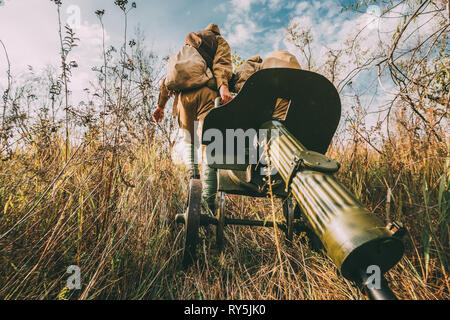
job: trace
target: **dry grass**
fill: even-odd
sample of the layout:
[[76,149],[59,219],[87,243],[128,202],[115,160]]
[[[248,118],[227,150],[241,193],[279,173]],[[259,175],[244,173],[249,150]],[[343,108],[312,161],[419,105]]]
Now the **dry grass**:
[[[122,43],[108,49],[104,42],[101,66],[93,66],[98,81],[87,90],[87,105],[70,105],[69,82],[76,62],[66,63],[72,58],[71,51],[78,41],[72,29],[66,27],[63,35],[60,13],[61,1],[53,1],[56,5],[61,44],[61,67],[39,78],[35,74],[21,86],[10,82],[3,94],[0,163],[0,299],[366,299],[353,285],[339,276],[333,263],[324,255],[311,250],[305,237],[299,234],[291,247],[285,245],[282,234],[271,229],[232,227],[226,229],[227,248],[220,256],[215,248],[213,227],[202,230],[201,254],[196,264],[186,271],[181,270],[183,228],[175,224],[174,215],[184,212],[189,178],[184,168],[173,163],[169,153],[176,140],[176,122],[170,117],[159,129],[151,119],[163,68],[157,56],[145,48],[143,34],[137,33],[132,41],[127,36],[127,14],[136,6],[125,1],[114,1],[123,13],[124,38]],[[406,90],[401,87],[389,110],[391,135],[387,138],[381,130],[366,132],[362,124],[367,113],[357,108],[351,118],[353,140],[333,144],[329,154],[343,165],[337,176],[368,208],[385,220],[401,220],[408,229],[405,256],[387,276],[392,288],[401,299],[449,299],[449,167],[448,114],[448,70],[446,56],[436,61],[436,71],[424,67],[420,76],[416,74],[416,63],[408,62],[413,67],[409,92],[418,92],[418,99],[404,99]],[[228,196],[227,209],[234,217],[281,218],[281,200]],[[81,269],[82,290],[70,290],[66,287],[67,267],[77,264]],[[82,142],[70,144],[71,130],[85,134]],[[96,10],[104,36],[103,10]],[[372,147],[375,138],[379,141],[376,152]],[[394,110],[403,110],[394,121]],[[440,43],[440,32],[433,43]]]
[[[214,248],[214,228],[202,230],[201,254],[196,264],[186,271],[181,270],[182,227],[175,224],[174,217],[184,209],[187,191],[187,176],[183,168],[174,164],[159,141],[155,140],[130,147],[129,156],[120,156],[120,170],[111,157],[105,156],[96,140],[86,141],[72,150],[66,163],[64,143],[55,138],[44,148],[31,147],[15,152],[11,158],[0,163],[0,298],[5,299],[361,299],[365,298],[352,284],[339,276],[333,263],[324,255],[310,250],[305,237],[298,235],[291,247],[284,245],[283,234],[278,234],[280,244],[278,253],[273,229],[226,227],[226,250],[220,256]],[[388,217],[404,221],[410,232],[405,240],[407,249],[404,259],[387,275],[393,290],[402,299],[449,299],[448,268],[448,165],[445,161],[446,151],[437,143],[432,145],[420,162],[412,162],[411,147],[401,151],[402,142],[397,141],[397,148],[385,148],[386,156],[381,156],[362,146],[338,150],[336,146],[331,152],[343,165],[338,177],[375,213],[386,219],[386,195],[388,186],[392,193]],[[256,199],[234,196],[227,196],[227,209],[235,217],[255,217],[271,219],[270,199]],[[66,289],[67,269],[71,264],[80,266],[82,274],[82,291]],[[281,203],[278,199],[274,203],[276,215],[281,220]]]

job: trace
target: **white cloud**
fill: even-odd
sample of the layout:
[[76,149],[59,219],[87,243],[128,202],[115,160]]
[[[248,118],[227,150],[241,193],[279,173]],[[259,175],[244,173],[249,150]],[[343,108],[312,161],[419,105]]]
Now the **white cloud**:
[[[279,49],[282,49],[283,41],[285,37],[285,28],[281,28],[276,30],[271,30],[264,35],[265,40],[268,44],[267,48],[268,50],[269,51],[264,54],[264,56],[270,53]],[[269,47],[270,44],[272,44],[272,47]]]
[[228,7],[226,3],[224,2],[221,3],[217,6],[214,8],[214,11],[219,13],[223,13],[227,12]]
[[[13,77],[17,79],[28,69],[28,65],[32,66],[35,71],[43,70],[49,65],[59,68],[61,62],[56,6],[49,1],[42,2],[38,5],[31,8],[28,1],[9,1],[0,8],[0,37],[6,46],[10,57]],[[70,85],[70,89],[73,93],[71,101],[78,102],[83,95],[83,89],[89,87],[89,83],[93,78],[94,74],[90,68],[101,63],[102,30],[100,24],[96,23],[91,24],[82,20],[80,25],[74,29],[76,37],[80,39],[77,45],[68,56],[69,61],[75,60],[79,67],[72,70],[72,77]],[[3,62],[3,49],[0,53],[0,88],[5,87],[6,81],[6,66]],[[105,32],[107,43],[111,37]]]
[[[6,46],[10,57],[13,73],[18,73],[30,65],[41,67],[56,60],[58,56],[58,39],[56,17],[56,12],[49,1],[41,6],[37,6],[31,10],[28,3],[24,1],[8,1],[5,5],[0,8],[0,37]],[[0,72],[3,72],[4,65],[0,65]],[[53,34],[54,37],[48,36]]]
[[287,10],[291,10],[292,9],[296,6],[296,2],[294,1],[290,1],[292,2],[288,2],[285,7]]
[[[94,66],[98,66],[102,65],[102,30],[100,24],[90,24],[86,22],[82,24],[79,28],[75,30],[76,36],[80,39],[79,46],[74,48],[71,56],[69,56],[70,60],[74,60],[78,63],[79,67],[73,70],[72,91],[76,94],[81,94],[84,88],[89,87],[89,81],[92,80],[94,74],[91,69]],[[108,43],[111,37],[105,31],[105,42]]]
[[251,21],[248,20],[243,22],[246,24],[236,24],[232,30],[232,33],[228,36],[227,41],[229,42],[230,46],[236,46],[244,44],[250,40],[254,39],[253,38],[254,33],[257,32],[257,26]]
[[303,2],[298,3],[295,9],[295,14],[298,15],[303,14],[304,10],[305,12],[307,8],[311,6],[310,5],[308,2],[303,1]]
[[245,12],[246,12],[250,10],[252,4],[257,2],[260,0],[231,0],[231,5],[235,8],[233,9]]
[[271,10],[277,10],[281,9],[283,0],[268,0],[268,8]]
[[254,12],[250,10],[252,4],[261,3],[266,0],[230,0],[230,9],[226,17],[224,24],[224,31],[223,33],[229,44],[233,47],[247,46],[251,42],[256,41],[256,33],[261,32],[263,28],[252,18],[259,12]]

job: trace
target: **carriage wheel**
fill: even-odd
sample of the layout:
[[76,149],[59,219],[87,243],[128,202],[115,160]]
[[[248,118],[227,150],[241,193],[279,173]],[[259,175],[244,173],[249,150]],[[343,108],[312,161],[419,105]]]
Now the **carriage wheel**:
[[223,251],[224,243],[224,238],[225,216],[225,206],[226,200],[225,193],[223,192],[218,192],[217,217],[216,238],[217,249],[218,247],[219,251]]
[[293,239],[294,227],[293,223],[295,210],[294,206],[294,202],[292,198],[288,198],[283,204],[283,213],[286,220],[286,227],[285,231],[286,241],[289,244],[291,244]]
[[184,251],[183,260],[183,267],[186,268],[190,266],[196,259],[196,252],[199,236],[199,232],[201,209],[201,203],[202,185],[200,179],[191,179],[189,192],[188,207],[184,215],[185,225]]

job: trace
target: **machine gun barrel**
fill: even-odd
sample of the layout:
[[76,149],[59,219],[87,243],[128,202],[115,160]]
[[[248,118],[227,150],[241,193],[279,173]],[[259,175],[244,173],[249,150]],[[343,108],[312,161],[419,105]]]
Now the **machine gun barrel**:
[[385,226],[381,220],[362,205],[348,189],[341,184],[333,175],[339,168],[339,164],[321,154],[309,150],[289,132],[285,126],[279,121],[270,121],[263,124],[262,129],[267,129],[269,133],[266,142],[266,148],[271,165],[276,169],[285,182],[287,187],[292,193],[314,232],[320,239],[326,250],[328,255],[334,262],[344,277],[359,284],[366,284],[371,274],[368,270],[379,271],[379,284],[386,287],[376,290],[371,290],[369,296],[375,299],[391,299],[396,298],[386,285],[383,275],[401,259],[404,249],[402,242]]

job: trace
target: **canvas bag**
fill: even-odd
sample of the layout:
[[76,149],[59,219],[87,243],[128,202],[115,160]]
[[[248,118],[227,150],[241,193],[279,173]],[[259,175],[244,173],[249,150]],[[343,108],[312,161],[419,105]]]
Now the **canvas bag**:
[[185,40],[187,45],[189,45],[197,49],[197,50],[206,62],[208,67],[212,70],[213,66],[214,58],[216,54],[218,46],[218,41],[216,38],[216,34],[211,31],[203,30],[196,33],[192,32],[187,35]]
[[264,60],[264,61],[261,66],[261,69],[276,68],[286,68],[301,69],[301,67],[298,61],[295,56],[287,51],[283,50],[277,50],[268,55]]
[[247,60],[237,68],[234,76],[235,78],[234,90],[235,92],[239,92],[242,88],[244,84],[251,75],[261,69],[261,66],[262,60],[260,56],[256,56]]
[[165,80],[165,84],[168,89],[176,92],[200,87],[206,84],[213,76],[212,72],[208,67],[202,55],[193,47],[185,44],[178,53],[169,58],[167,68],[167,75]]

